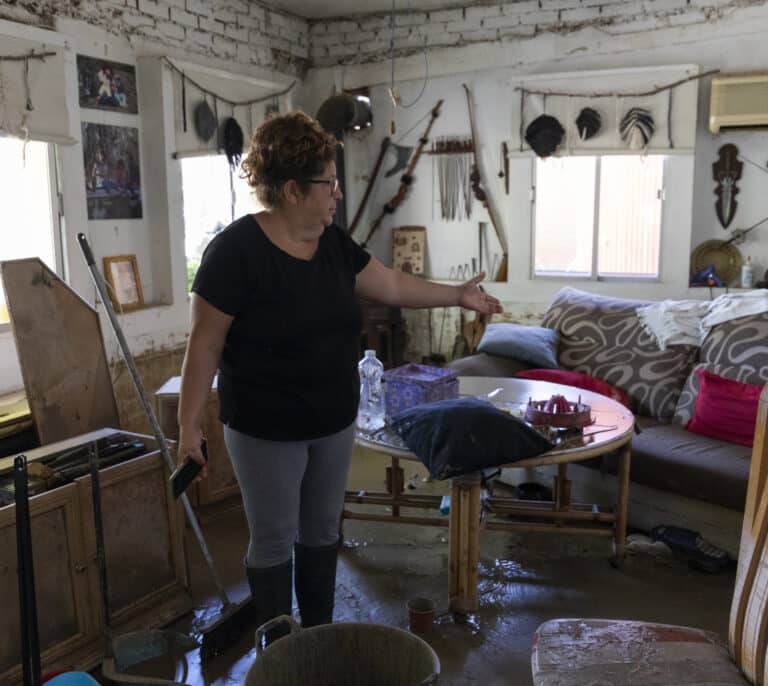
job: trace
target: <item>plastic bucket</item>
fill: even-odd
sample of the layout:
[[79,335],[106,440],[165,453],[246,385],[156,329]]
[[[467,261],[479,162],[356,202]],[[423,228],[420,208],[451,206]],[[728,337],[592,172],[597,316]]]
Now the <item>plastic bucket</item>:
[[[422,686],[437,684],[440,671],[440,662],[432,648],[420,638],[402,629],[379,625],[360,623],[342,623],[322,625],[302,630],[292,617],[282,616],[268,622],[257,630],[257,650],[259,654],[246,675],[245,686]],[[277,624],[284,622],[290,624],[290,633],[261,651],[261,635]]]

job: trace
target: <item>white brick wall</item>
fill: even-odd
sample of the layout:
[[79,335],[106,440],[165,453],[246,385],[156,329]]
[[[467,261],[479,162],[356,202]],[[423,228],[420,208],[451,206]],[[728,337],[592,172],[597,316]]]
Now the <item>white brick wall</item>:
[[[409,55],[426,44],[427,48],[520,40],[550,32],[565,33],[593,25],[611,35],[649,32],[663,26],[688,25],[710,21],[713,13],[722,13],[725,9],[755,2],[762,4],[764,0],[523,0],[519,2],[501,2],[480,6],[424,12],[402,10],[395,14],[395,56]],[[388,59],[390,55],[390,13],[361,17],[356,21],[347,18],[311,23],[309,30],[309,54],[313,66],[370,63]],[[370,40],[370,32],[377,33],[377,40]],[[350,29],[351,24],[360,29]]]
[[[309,66],[309,23],[303,19],[270,9],[254,0],[131,0],[57,0],[54,15],[82,20],[116,34],[176,48],[180,51],[228,60],[235,59],[241,63],[276,68],[279,61],[280,69],[301,76]],[[49,3],[24,2],[24,10],[9,0],[0,0],[0,18],[52,28]],[[352,58],[352,52],[344,52],[344,58]],[[354,31],[358,31],[357,23],[352,23]],[[337,33],[334,43],[341,37]]]

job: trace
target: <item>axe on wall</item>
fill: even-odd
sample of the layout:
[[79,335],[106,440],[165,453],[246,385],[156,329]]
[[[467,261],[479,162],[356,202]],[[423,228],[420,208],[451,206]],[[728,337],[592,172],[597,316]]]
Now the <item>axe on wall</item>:
[[405,169],[411,157],[414,148],[412,147],[398,145],[394,143],[390,143],[390,148],[394,149],[397,156],[395,165],[385,173],[385,178],[388,178],[396,174],[402,170]]

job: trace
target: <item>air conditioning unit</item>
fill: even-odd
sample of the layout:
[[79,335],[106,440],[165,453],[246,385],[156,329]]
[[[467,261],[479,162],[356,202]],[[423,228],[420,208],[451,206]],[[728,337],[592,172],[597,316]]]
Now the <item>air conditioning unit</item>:
[[711,132],[717,134],[723,129],[744,129],[768,127],[768,72],[750,72],[746,73],[723,74],[712,78],[711,90],[709,128]]

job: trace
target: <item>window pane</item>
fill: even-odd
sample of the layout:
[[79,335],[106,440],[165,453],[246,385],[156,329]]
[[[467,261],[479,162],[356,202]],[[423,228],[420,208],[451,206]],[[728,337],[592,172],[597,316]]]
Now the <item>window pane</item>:
[[[56,272],[56,266],[52,220],[51,191],[48,158],[48,143],[30,141],[25,144],[18,139],[0,138],[0,237],[0,261],[30,257],[38,257]],[[9,321],[5,297],[0,280],[0,324]]]
[[[181,163],[184,223],[185,227],[185,252],[187,260],[188,284],[190,287],[205,247],[214,235],[238,217],[261,209],[244,179],[239,178],[240,170],[232,172],[224,155],[211,155],[200,157],[182,158]],[[233,194],[230,182],[234,187],[234,215],[232,204]]]
[[658,276],[661,226],[661,190],[663,186],[664,155],[629,155],[625,156],[606,156],[601,159],[598,255],[598,274],[606,276]]
[[235,197],[235,218],[251,213],[255,213],[264,209],[262,205],[257,200],[246,180],[242,176],[242,170],[239,165],[232,174]]
[[536,160],[536,182],[534,260],[534,270],[536,274],[561,273],[590,275],[592,267],[596,157],[570,157],[540,159]]

